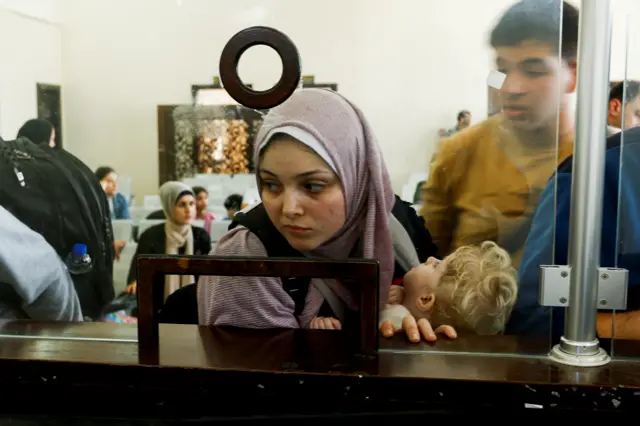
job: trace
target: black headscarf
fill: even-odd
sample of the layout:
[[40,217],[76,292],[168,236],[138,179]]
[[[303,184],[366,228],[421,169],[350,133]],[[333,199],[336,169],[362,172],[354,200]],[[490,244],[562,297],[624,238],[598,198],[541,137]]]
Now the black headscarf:
[[53,128],[52,124],[43,119],[30,119],[20,129],[18,132],[17,137],[26,137],[34,143],[40,145],[44,144],[48,146]]

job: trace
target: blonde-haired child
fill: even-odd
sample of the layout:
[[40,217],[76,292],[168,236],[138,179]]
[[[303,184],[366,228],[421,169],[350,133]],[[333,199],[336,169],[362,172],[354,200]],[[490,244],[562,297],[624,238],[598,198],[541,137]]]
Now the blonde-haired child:
[[411,314],[418,322],[418,326],[422,328],[427,327],[426,340],[435,340],[435,333],[441,332],[450,337],[456,337],[456,330],[471,332],[482,335],[498,334],[503,332],[517,298],[517,288],[516,271],[512,266],[509,254],[493,242],[487,241],[477,245],[470,245],[461,247],[441,261],[430,257],[426,263],[418,265],[405,274],[402,287],[393,286],[390,295],[389,305],[380,315],[380,328],[384,336],[402,328],[402,321]]

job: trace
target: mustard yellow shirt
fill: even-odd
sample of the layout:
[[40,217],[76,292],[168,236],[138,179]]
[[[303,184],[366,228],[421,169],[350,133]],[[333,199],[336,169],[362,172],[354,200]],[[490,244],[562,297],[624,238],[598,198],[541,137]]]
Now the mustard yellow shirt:
[[519,265],[531,220],[541,193],[560,162],[573,154],[573,134],[564,135],[559,139],[557,151],[555,141],[544,141],[536,146],[519,143],[511,131],[505,128],[502,115],[496,115],[441,141],[438,151],[433,157],[428,180],[423,186],[423,203],[420,214],[425,218],[425,223],[442,255],[446,256],[461,246],[480,243],[486,240],[494,241],[510,253],[515,267]]

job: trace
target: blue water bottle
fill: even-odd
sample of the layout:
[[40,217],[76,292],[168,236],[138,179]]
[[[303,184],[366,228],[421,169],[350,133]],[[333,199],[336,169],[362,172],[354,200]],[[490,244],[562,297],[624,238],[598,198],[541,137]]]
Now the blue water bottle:
[[77,275],[85,274],[91,270],[92,266],[92,260],[90,256],[87,252],[87,246],[84,244],[74,244],[71,251],[68,256],[66,260],[66,265],[68,270],[70,274]]

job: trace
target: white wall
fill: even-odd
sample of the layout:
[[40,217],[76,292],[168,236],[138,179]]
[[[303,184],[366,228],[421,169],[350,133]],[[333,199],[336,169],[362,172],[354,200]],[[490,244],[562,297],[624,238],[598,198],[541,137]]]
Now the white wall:
[[37,100],[36,83],[61,84],[61,32],[59,27],[53,24],[5,9],[0,6],[0,60],[2,64],[0,68],[0,135],[6,139],[14,139],[18,130],[25,121],[37,116]]
[[62,20],[62,0],[0,0],[0,8],[6,9],[25,16],[52,23],[60,23]]
[[[614,3],[614,20],[610,75],[611,80],[621,80],[625,78],[640,80],[640,43],[637,42],[640,40],[640,1],[636,0],[616,0]],[[627,45],[627,31],[629,31],[629,45]],[[627,58],[627,49],[628,51],[628,61]]]
[[[93,167],[106,163],[134,179],[134,190],[138,196],[155,193],[157,188],[157,104],[190,103],[190,85],[209,82],[216,72],[219,55],[226,41],[237,31],[250,25],[261,24],[273,26],[285,32],[296,42],[303,60],[303,73],[316,75],[318,81],[339,83],[339,90],[362,107],[377,133],[397,192],[411,172],[426,172],[439,128],[453,126],[457,110],[469,109],[477,122],[486,115],[487,101],[486,79],[493,58],[487,42],[489,31],[501,13],[514,0],[397,0],[327,0],[321,3],[287,0],[64,0],[63,95],[65,146]],[[260,89],[277,77],[279,68],[263,52],[240,64],[241,75]],[[618,28],[631,7],[640,8],[638,0],[619,0],[611,77],[618,78],[622,75],[624,52],[619,45],[625,38]]]
[[[267,24],[283,30],[296,42],[303,59],[303,72],[316,75],[318,81],[338,83],[340,91],[360,105],[370,119],[379,138],[397,191],[410,172],[426,170],[438,128],[453,126],[458,109],[470,109],[478,121],[486,114],[486,77],[492,60],[486,41],[491,22],[512,0],[493,0],[480,6],[471,1],[402,0],[392,8],[387,0],[329,0],[313,7],[303,7],[310,3],[287,0],[89,0],[68,0],[65,8],[64,77],[65,146],[93,166],[108,164],[133,177],[137,195],[153,193],[157,190],[157,151],[156,104],[190,103],[190,84],[207,83],[216,74],[219,55],[225,43],[235,32],[251,24]],[[257,66],[258,60],[240,69],[247,72],[246,80],[263,87],[273,76],[277,67]],[[461,8],[474,17],[460,26]]]

